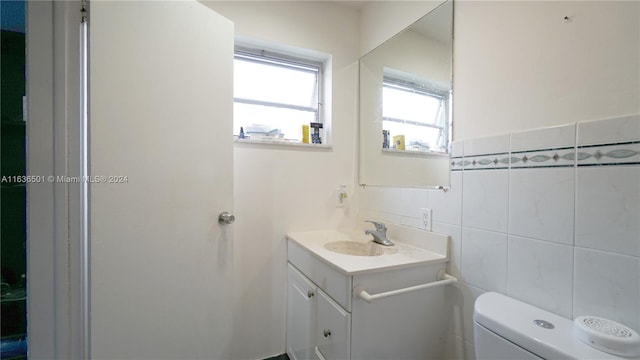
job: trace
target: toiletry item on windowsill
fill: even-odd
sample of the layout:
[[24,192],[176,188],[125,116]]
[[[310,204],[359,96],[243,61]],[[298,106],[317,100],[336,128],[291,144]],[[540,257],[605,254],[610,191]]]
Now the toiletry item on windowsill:
[[406,144],[405,145],[407,150],[415,151],[426,152],[430,151],[430,145],[427,143],[417,140],[412,140],[414,141],[410,141]]
[[245,135],[243,127],[240,127],[240,130],[238,138],[240,139],[244,139],[245,137]]
[[245,138],[250,137],[254,140],[275,140],[279,139],[284,138],[284,135],[279,128],[274,128],[270,126],[266,125],[258,124],[247,125],[245,133]]
[[302,143],[308,144],[309,142],[309,125],[302,125]]
[[397,150],[405,150],[405,136],[403,135],[395,135],[397,136],[393,136],[393,138],[394,148]]
[[389,149],[390,141],[389,142],[390,131],[388,130],[382,130],[383,136],[383,143],[382,148],[385,149]]
[[314,144],[322,144],[322,140],[320,136],[320,129],[324,128],[322,123],[313,122],[309,124],[312,129],[313,127],[312,142]]

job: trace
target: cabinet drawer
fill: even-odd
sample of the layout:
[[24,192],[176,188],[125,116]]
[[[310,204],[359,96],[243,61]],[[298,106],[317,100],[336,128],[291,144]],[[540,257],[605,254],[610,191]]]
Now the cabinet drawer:
[[319,287],[325,291],[328,295],[343,307],[349,311],[351,310],[351,293],[352,277],[341,272],[314,256],[307,250],[293,241],[288,240],[288,261],[292,264]]
[[351,315],[322,291],[318,289],[317,306],[316,345],[318,350],[326,360],[342,360],[350,358],[350,351]]

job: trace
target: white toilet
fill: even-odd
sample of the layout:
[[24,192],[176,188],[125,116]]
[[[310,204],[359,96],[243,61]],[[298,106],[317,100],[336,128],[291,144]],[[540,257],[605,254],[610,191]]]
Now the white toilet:
[[475,303],[474,309],[475,353],[478,360],[494,360],[545,359],[549,360],[562,359],[638,359],[640,347],[637,343],[629,344],[623,344],[618,354],[625,353],[624,357],[614,355],[608,352],[601,351],[579,339],[576,335],[573,321],[559,316],[498,293],[490,292],[479,296]]

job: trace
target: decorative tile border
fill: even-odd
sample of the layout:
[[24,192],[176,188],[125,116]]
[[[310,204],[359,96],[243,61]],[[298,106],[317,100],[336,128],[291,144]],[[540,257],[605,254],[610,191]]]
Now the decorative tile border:
[[509,164],[509,153],[500,153],[498,154],[490,154],[467,157],[464,157],[463,162],[463,169],[466,170],[495,169],[503,169],[508,168]]
[[569,148],[516,152],[451,158],[451,171],[504,169],[509,168],[513,169],[528,168],[551,167],[595,166],[604,165],[640,165],[640,141],[621,144],[609,144],[582,146],[577,148]]
[[458,148],[464,148],[451,158],[451,171],[536,168],[627,165],[640,165],[640,114],[623,117],[585,122],[531,130],[482,138],[464,140],[462,143],[458,142]]
[[513,152],[511,153],[510,162],[511,168],[521,168],[544,167],[570,167],[574,166],[575,161],[575,148],[571,147],[569,148],[565,148],[531,151]]
[[578,147],[576,154],[577,154],[577,166],[611,165],[617,165],[640,164],[640,141],[631,142],[616,144],[610,144],[583,146]]
[[464,164],[464,158],[462,157],[452,157],[451,160],[451,168],[450,166],[451,171],[459,171],[463,170]]

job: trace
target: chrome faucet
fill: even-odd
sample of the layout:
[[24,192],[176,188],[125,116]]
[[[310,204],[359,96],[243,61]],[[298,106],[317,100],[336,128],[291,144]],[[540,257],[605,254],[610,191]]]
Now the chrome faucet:
[[373,236],[373,241],[382,245],[389,246],[394,245],[392,241],[388,239],[386,234],[387,230],[385,224],[378,222],[368,220],[364,222],[372,223],[376,229],[374,230],[365,229],[364,232],[365,234]]

